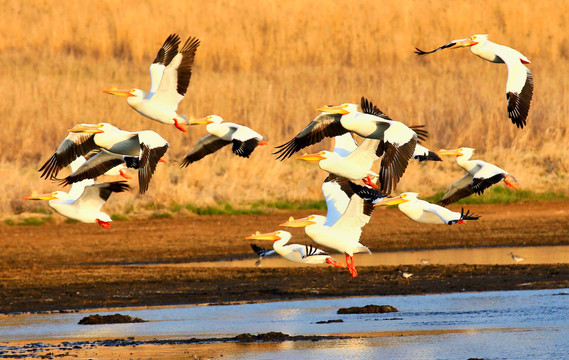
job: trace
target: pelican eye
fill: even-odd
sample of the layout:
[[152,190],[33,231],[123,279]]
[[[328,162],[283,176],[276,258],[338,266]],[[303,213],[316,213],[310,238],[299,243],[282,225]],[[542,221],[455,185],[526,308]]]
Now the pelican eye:
[[472,36],[472,40],[476,40],[476,36]]
[[407,195],[406,194],[402,194],[401,197],[401,198],[405,199],[403,198],[406,198]]

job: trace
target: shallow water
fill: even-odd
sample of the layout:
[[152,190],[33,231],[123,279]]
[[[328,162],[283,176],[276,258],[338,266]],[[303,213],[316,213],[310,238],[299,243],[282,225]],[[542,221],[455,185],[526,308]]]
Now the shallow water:
[[[276,344],[237,344],[232,347],[231,358],[256,359],[275,358],[277,352],[280,359],[341,358],[392,358],[435,359],[475,357],[489,359],[532,358],[563,358],[569,351],[569,289],[556,290],[536,290],[403,296],[367,297],[275,302],[222,306],[190,306],[122,309],[118,312],[147,319],[148,323],[85,326],[76,324],[82,317],[97,313],[103,315],[117,312],[103,312],[6,316],[0,318],[0,340],[40,340],[44,341],[127,338],[178,339],[197,337],[227,337],[246,332],[254,334],[272,331],[278,331],[292,335],[333,334],[349,334],[363,337],[355,339],[308,342],[287,342]],[[401,312],[382,314],[342,315],[335,314],[340,307],[363,306],[369,304],[388,304],[397,307]],[[343,319],[343,323],[315,324],[330,319]]]

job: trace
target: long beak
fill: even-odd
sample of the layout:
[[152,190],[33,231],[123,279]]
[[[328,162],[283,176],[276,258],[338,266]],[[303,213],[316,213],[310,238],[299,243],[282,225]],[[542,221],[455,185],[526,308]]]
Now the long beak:
[[460,156],[464,155],[457,149],[451,150],[440,149],[442,150],[439,150],[439,154],[444,155],[453,155]]
[[321,156],[321,155],[317,153],[315,154],[304,154],[301,156],[296,157],[296,159],[300,160],[313,161],[319,161],[325,159],[325,157]]
[[316,109],[317,111],[326,112],[344,115],[348,114],[349,112],[344,108],[340,105],[338,106],[324,106]]
[[74,132],[93,133],[101,133],[104,131],[96,125],[82,124],[77,124],[79,125],[75,125],[72,129],[67,130],[67,132]]
[[46,194],[42,194],[38,195],[37,193],[33,192],[32,195],[24,197],[24,199],[29,200],[49,200],[56,199],[56,197],[51,193]]
[[463,39],[461,40],[457,40],[455,44],[452,46],[448,47],[448,49],[453,49],[457,48],[473,46],[479,43],[470,39]]
[[283,223],[279,224],[279,226],[294,227],[305,227],[309,225],[316,224],[316,222],[309,220],[308,217],[297,219],[296,220],[292,217],[290,217],[288,221]]
[[400,196],[396,196],[398,197],[388,198],[386,198],[379,202],[374,204],[374,206],[391,205],[397,205],[409,201],[404,199]]
[[277,235],[276,236],[276,232],[266,233],[264,233],[262,234],[257,231],[257,233],[250,236],[246,237],[246,239],[251,240],[267,240],[274,241],[282,239]]
[[189,120],[189,125],[206,125],[214,122],[210,120],[209,121],[209,117],[206,117],[198,119],[193,119],[193,118]]
[[115,87],[111,87],[111,88],[104,90],[102,90],[103,92],[108,94],[126,97],[131,97],[135,96],[134,94],[130,93],[130,90],[120,90]]

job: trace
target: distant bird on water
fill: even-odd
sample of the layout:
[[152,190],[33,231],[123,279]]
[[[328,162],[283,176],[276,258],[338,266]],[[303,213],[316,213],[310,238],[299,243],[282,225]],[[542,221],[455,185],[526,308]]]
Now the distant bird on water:
[[517,255],[512,252],[508,253],[515,262],[520,262],[525,260],[525,258]]
[[534,86],[532,72],[524,65],[532,63],[526,57],[518,51],[509,47],[494,43],[488,40],[488,35],[484,34],[480,35],[474,35],[467,39],[454,40],[432,51],[424,51],[417,48],[415,53],[419,55],[426,55],[444,49],[453,49],[463,47],[470,47],[471,52],[483,59],[495,63],[506,63],[508,70],[508,77],[506,85],[506,91],[508,115],[512,122],[519,128],[523,128],[526,124],[532,98]]
[[181,125],[187,125],[189,120],[186,116],[177,114],[178,103],[185,97],[192,73],[192,68],[197,48],[201,42],[195,37],[188,38],[179,52],[178,48],[180,41],[179,35],[171,34],[162,45],[150,67],[151,87],[148,94],[141,89],[119,90],[114,87],[102,91],[109,94],[127,97],[127,103],[140,114],[153,120],[166,124],[172,124],[181,131],[188,131]]

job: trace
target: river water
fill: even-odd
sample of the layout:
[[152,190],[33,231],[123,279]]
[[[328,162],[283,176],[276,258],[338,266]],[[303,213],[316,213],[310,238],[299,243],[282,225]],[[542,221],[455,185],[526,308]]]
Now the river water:
[[[292,335],[308,335],[343,334],[358,337],[352,339],[317,341],[285,342],[277,344],[256,344],[232,346],[231,358],[240,359],[343,359],[347,358],[364,359],[389,358],[412,359],[465,359],[469,358],[502,359],[526,358],[537,359],[560,359],[569,357],[569,289],[558,289],[400,296],[339,298],[311,300],[270,302],[221,306],[187,306],[121,309],[117,311],[103,311],[61,314],[43,314],[4,316],[0,318],[0,341],[14,340],[27,341],[74,341],[134,337],[138,339],[173,339],[231,337],[245,332],[254,334],[276,331]],[[86,326],[77,324],[82,317],[97,313],[103,315],[118,312],[150,320],[146,323]],[[342,307],[363,306],[368,304],[392,305],[399,309],[398,313],[337,315],[337,310]],[[344,321],[321,324],[316,322],[337,319]]]

